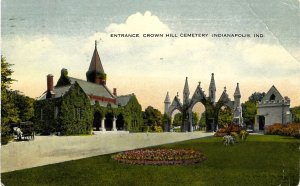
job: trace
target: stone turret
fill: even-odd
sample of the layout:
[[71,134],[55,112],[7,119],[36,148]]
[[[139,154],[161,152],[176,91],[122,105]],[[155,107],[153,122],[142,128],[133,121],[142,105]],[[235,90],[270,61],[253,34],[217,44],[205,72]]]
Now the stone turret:
[[216,100],[216,86],[214,78],[214,73],[213,74],[212,72],[211,79],[209,87],[209,95],[211,102],[215,102]]
[[188,83],[188,77],[186,77],[184,88],[183,93],[183,104],[188,104],[189,102],[189,97],[190,93]]
[[233,118],[233,122],[240,125],[244,125],[243,124],[242,109],[240,100],[241,96],[240,90],[239,88],[239,84],[238,82],[234,93],[234,101],[233,112],[234,116]]
[[169,92],[167,92],[166,99],[165,97],[164,104],[165,104],[164,111],[165,115],[168,111],[169,107],[171,103],[169,95]]
[[239,87],[239,83],[238,82],[234,93],[234,108],[238,107],[239,105],[240,107],[240,101],[241,95]]

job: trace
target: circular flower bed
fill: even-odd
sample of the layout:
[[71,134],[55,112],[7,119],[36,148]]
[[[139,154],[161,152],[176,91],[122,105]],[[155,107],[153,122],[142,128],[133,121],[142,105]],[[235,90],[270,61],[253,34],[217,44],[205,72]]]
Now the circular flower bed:
[[193,150],[181,149],[137,149],[139,150],[134,150],[123,152],[117,154],[112,156],[113,159],[119,162],[124,163],[132,164],[153,165],[168,165],[189,164],[193,164],[198,163],[206,159],[204,155],[201,152]]

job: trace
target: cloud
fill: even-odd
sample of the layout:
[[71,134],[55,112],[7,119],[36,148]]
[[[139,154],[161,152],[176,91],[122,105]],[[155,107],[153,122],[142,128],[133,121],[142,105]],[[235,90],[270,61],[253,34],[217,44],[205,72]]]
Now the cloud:
[[146,11],[143,15],[139,12],[129,16],[126,21],[125,23],[117,24],[113,23],[106,27],[105,31],[108,33],[159,33],[169,33],[170,31],[169,27],[167,25],[160,21],[158,17],[154,15],[152,15],[150,11]]

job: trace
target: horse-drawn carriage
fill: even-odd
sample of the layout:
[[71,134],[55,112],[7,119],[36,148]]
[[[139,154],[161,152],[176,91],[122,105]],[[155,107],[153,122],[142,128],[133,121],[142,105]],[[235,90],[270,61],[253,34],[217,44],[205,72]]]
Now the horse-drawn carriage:
[[25,122],[21,122],[16,124],[13,124],[11,125],[14,133],[16,136],[18,140],[26,140],[24,139],[28,140],[32,139],[33,141],[35,134],[34,129],[33,122],[29,121]]

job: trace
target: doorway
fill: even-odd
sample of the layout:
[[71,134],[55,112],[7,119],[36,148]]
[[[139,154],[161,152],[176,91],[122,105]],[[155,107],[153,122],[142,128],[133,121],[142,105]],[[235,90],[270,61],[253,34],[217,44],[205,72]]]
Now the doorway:
[[264,130],[265,124],[265,117],[263,116],[259,116],[258,119],[259,126],[259,130]]

